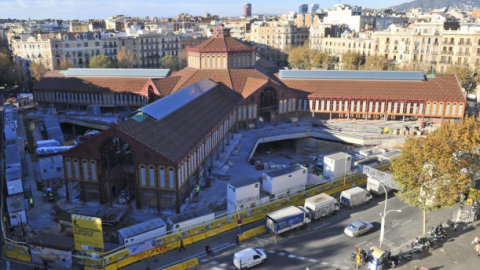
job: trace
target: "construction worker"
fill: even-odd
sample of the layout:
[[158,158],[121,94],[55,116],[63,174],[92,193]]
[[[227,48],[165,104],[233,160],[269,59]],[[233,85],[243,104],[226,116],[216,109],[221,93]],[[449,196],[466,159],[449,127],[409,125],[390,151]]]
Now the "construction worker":
[[30,153],[30,151],[27,140],[24,140],[24,150],[25,154]]
[[195,192],[197,197],[198,197],[200,189],[200,186],[197,184],[195,188]]
[[34,206],[34,201],[32,196],[31,198],[30,196],[29,201],[30,208],[33,208]]

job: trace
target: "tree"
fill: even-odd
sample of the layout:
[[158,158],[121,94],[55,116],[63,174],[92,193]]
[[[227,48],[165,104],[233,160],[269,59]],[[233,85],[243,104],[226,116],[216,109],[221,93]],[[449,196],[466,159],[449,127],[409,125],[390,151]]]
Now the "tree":
[[362,66],[364,70],[387,70],[388,66],[388,62],[386,58],[383,56],[376,56],[372,55],[367,57],[364,65]]
[[32,62],[32,63],[30,66],[31,72],[31,76],[34,82],[38,82],[45,74],[48,70],[48,69],[43,63],[39,62]]
[[116,57],[117,59],[117,63],[119,68],[133,68],[137,66],[137,58],[136,54],[132,51],[131,50],[127,50],[124,48],[122,48],[118,53]]
[[178,57],[179,59],[179,69],[182,69],[188,66],[188,53],[186,49],[182,49],[184,50],[181,50]]
[[13,63],[12,64],[9,54],[2,51],[1,53],[0,51],[0,86],[8,85],[10,86],[14,85],[17,77],[16,78],[15,67]]
[[171,55],[167,55],[162,58],[162,66],[163,68],[173,70],[173,71],[178,70],[178,66],[179,62],[178,57]]
[[58,69],[63,70],[67,70],[72,67],[73,67],[73,66],[72,62],[66,59],[67,58],[62,58],[64,59],[61,59],[59,66],[58,64]]
[[456,74],[459,81],[463,88],[467,90],[469,90],[472,85],[473,81],[473,73],[468,67],[464,67],[453,65],[455,66],[448,66],[445,73],[448,74]]
[[342,69],[345,70],[358,70],[361,64],[362,64],[363,58],[362,54],[357,52],[348,51],[342,55],[342,61],[343,65]]
[[311,63],[312,67],[317,68],[321,68],[328,69],[332,61],[332,57],[327,54],[329,53],[312,50],[309,51],[313,54],[311,61]]
[[115,66],[115,64],[113,60],[109,57],[105,55],[100,55],[102,54],[92,57],[90,60],[89,68],[114,68]]
[[394,178],[400,186],[397,197],[409,205],[423,209],[423,230],[426,234],[427,212],[443,208],[452,207],[471,184],[478,174],[480,168],[478,158],[478,147],[480,143],[480,122],[478,118],[467,118],[460,123],[448,122],[432,133],[427,134],[425,138],[407,138],[400,157],[392,161],[391,170]]

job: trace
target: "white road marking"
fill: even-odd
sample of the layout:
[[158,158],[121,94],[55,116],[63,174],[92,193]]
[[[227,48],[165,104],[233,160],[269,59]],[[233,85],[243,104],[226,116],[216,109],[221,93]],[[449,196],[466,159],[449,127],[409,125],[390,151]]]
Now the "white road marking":
[[405,222],[400,225],[401,226],[405,225],[413,221],[414,220],[409,220]]
[[277,252],[273,250],[269,250],[271,251],[268,251],[268,253],[273,254]]
[[327,223],[325,224],[324,224],[313,229],[314,230],[316,230],[327,226],[331,223]]
[[227,263],[223,263],[218,266],[224,267],[227,266]]
[[211,261],[210,264],[215,265],[219,263],[215,261]]
[[287,257],[292,258],[294,258],[298,256],[294,255],[291,254]]
[[214,267],[209,269],[213,270],[224,270],[222,268]]
[[307,260],[306,259],[305,257],[297,257],[297,259],[303,260]]
[[326,262],[323,262],[320,264],[324,265],[328,265],[330,263]]
[[360,246],[366,243],[367,243],[367,241],[363,241],[365,242],[362,242],[356,245],[356,247]]
[[230,266],[232,267],[228,267],[231,269],[238,269],[234,266]]
[[206,259],[202,259],[202,260],[199,261],[201,262],[208,262],[210,260]]
[[311,262],[315,263],[319,260],[312,259],[308,259],[309,262]]
[[335,268],[340,266],[336,264],[333,264],[332,267],[336,267]]
[[334,240],[338,238],[343,236],[344,235],[339,235],[339,236],[332,238],[326,241],[327,242],[333,241]]
[[282,256],[286,255],[286,253],[278,253],[278,255]]

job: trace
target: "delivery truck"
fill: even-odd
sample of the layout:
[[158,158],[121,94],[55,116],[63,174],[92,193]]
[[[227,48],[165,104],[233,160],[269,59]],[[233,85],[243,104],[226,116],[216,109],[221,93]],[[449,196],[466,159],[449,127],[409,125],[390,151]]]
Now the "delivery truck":
[[275,235],[279,235],[286,232],[299,227],[306,227],[311,221],[311,216],[310,212],[303,207],[289,206],[266,215],[265,225],[268,231]]
[[329,195],[324,193],[308,198],[305,201],[304,208],[308,210],[311,214],[312,220],[316,220],[329,215],[334,214],[339,210],[339,204],[337,200]]
[[[378,180],[368,177],[367,182],[367,186],[366,190],[372,194],[378,196],[384,194],[385,192],[384,188],[381,185]],[[385,185],[384,186],[386,190],[388,194],[392,189]]]
[[340,203],[345,206],[353,208],[360,205],[370,202],[372,200],[372,196],[365,190],[359,187],[355,187],[350,189],[349,189],[342,192],[340,196]]

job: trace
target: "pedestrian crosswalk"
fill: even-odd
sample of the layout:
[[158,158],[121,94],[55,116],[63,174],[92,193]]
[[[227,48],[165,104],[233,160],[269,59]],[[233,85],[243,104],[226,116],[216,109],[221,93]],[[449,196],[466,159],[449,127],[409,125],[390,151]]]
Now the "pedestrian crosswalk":
[[[352,266],[346,266],[342,263],[336,262],[331,262],[309,258],[288,253],[284,251],[270,250],[265,250],[265,253],[269,254],[269,259],[272,257],[279,256],[288,259],[295,260],[297,264],[300,263],[305,263],[305,267],[309,267],[316,266],[316,268],[323,269],[331,269],[352,270]],[[208,270],[223,270],[236,269],[232,262],[227,263],[223,262],[219,262],[216,260],[222,260],[222,258],[205,258],[200,260],[200,263],[208,267],[213,266]]]

